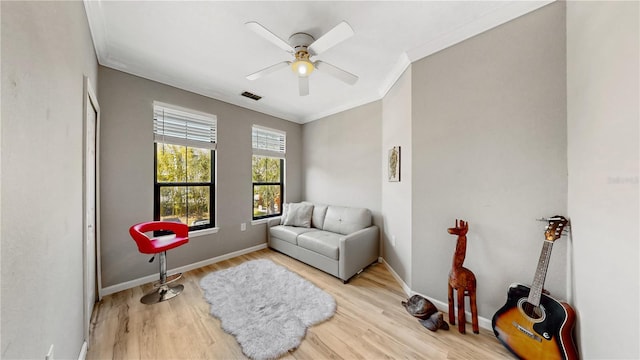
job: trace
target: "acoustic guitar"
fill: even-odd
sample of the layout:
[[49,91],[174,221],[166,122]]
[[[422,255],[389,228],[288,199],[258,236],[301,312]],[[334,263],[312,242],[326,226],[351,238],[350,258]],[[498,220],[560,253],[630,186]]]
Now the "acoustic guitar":
[[495,334],[502,344],[520,359],[578,359],[578,354],[573,337],[573,331],[576,317],[575,312],[568,304],[543,293],[543,287],[547,271],[552,248],[554,241],[561,237],[563,229],[568,223],[567,219],[561,216],[556,216],[547,219],[548,225],[545,231],[545,240],[531,289],[523,284],[512,284],[509,289],[506,304],[494,314],[492,321],[492,326]]

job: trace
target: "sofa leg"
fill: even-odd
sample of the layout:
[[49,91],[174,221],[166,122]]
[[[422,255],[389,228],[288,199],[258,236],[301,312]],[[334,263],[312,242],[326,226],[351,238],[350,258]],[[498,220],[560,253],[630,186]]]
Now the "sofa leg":
[[343,284],[347,284],[349,280],[349,279],[345,280],[342,280]]

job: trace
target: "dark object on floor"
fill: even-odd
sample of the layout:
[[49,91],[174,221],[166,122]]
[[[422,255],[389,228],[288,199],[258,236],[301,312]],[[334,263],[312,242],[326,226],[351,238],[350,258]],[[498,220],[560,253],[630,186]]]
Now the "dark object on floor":
[[434,304],[427,299],[419,295],[414,295],[406,301],[402,301],[402,304],[409,314],[419,319],[419,321],[423,326],[432,331],[436,331],[439,329],[443,329],[448,330],[449,328],[448,324],[443,319],[443,313],[438,311]]
[[479,334],[476,300],[476,279],[474,274],[468,269],[462,266],[465,259],[468,227],[468,223],[462,220],[458,221],[456,218],[456,226],[453,228],[448,228],[448,233],[454,235],[458,235],[452,267],[449,277],[448,288],[449,322],[455,326],[454,303],[454,289],[457,293],[458,329],[460,333],[465,333],[465,302],[464,297],[469,296],[472,318],[473,333]]
[[425,298],[419,295],[414,295],[406,301],[402,301],[402,305],[404,306],[408,313],[415,317],[426,320],[433,314],[438,311],[434,304]]
[[436,312],[426,319],[420,319],[419,322],[426,328],[431,331],[437,331],[438,329],[449,330],[449,326],[447,322],[443,318],[443,312]]

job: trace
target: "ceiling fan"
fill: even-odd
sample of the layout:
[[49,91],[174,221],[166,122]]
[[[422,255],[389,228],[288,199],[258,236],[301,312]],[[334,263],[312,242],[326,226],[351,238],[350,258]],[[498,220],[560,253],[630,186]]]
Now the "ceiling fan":
[[335,66],[320,60],[315,61],[311,61],[310,58],[318,55],[352,36],[354,33],[352,28],[344,21],[340,23],[328,32],[316,40],[311,35],[304,33],[296,33],[290,36],[287,42],[282,39],[258,23],[253,21],[244,24],[259,35],[294,56],[293,61],[284,61],[270,66],[245,77],[250,80],[255,80],[280,69],[289,66],[298,77],[299,91],[300,96],[305,96],[309,94],[309,76],[315,70],[323,71],[332,76],[350,85],[354,85],[359,80],[357,76]]

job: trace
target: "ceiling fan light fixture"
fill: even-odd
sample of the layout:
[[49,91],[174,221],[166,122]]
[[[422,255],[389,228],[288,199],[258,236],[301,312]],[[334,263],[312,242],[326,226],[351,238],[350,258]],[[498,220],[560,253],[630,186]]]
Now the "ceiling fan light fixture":
[[292,69],[296,75],[305,77],[310,75],[314,68],[313,64],[308,60],[296,60],[296,61],[292,63]]
[[291,66],[294,73],[299,76],[303,77],[307,77],[312,73],[315,68],[313,64],[309,59],[309,54],[306,50],[301,50],[295,53],[295,60]]

